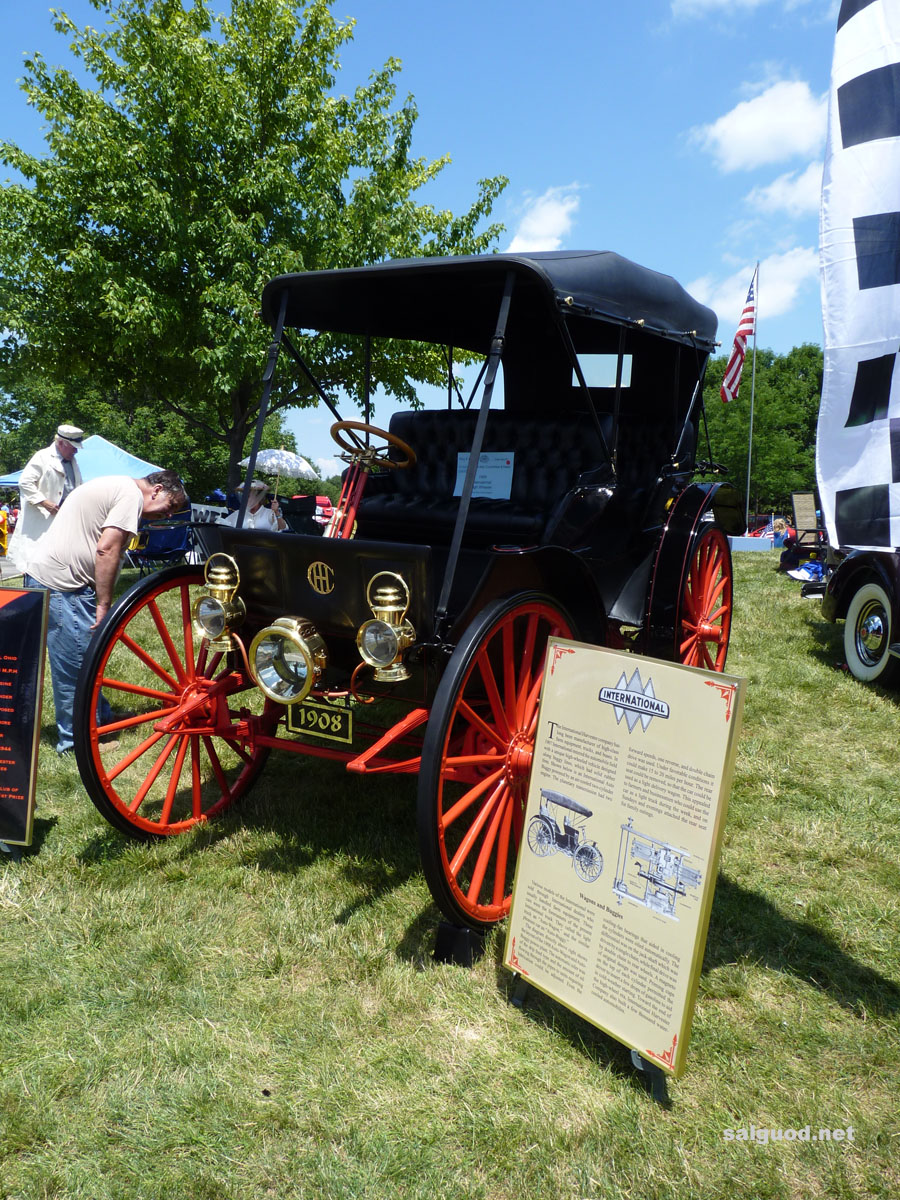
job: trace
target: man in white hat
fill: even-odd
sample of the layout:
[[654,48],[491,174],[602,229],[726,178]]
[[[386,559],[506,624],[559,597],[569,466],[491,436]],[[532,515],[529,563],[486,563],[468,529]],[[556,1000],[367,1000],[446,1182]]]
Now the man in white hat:
[[[244,529],[262,529],[272,532],[283,531],[288,527],[276,498],[270,507],[265,507],[264,502],[268,489],[266,483],[254,478],[251,484],[243,525]],[[218,523],[236,526],[240,510],[238,509],[227,517],[220,517]],[[244,487],[243,483],[238,486],[238,492],[242,491]]]
[[19,517],[8,547],[8,557],[19,570],[24,570],[38,540],[50,527],[60,507],[70,492],[83,482],[75,457],[83,442],[84,432],[75,425],[61,424],[51,445],[36,452],[23,469],[19,482],[21,500]]

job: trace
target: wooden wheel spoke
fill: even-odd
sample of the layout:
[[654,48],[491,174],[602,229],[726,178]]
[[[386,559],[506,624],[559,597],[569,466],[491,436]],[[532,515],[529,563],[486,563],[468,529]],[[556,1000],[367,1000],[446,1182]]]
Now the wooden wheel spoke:
[[160,816],[160,824],[167,825],[170,821],[174,801],[183,768],[184,761],[190,739],[182,738],[177,749],[175,761],[167,788],[165,798]]
[[459,716],[463,717],[467,723],[495,745],[497,749],[505,753],[508,745],[508,739],[504,740],[493,726],[489,725],[472,707],[464,698],[459,704],[457,711]]
[[497,857],[495,867],[492,901],[493,905],[501,905],[505,899],[506,891],[506,877],[514,815],[518,807],[510,795],[510,802],[503,805],[502,814],[502,822],[497,843]]
[[470,788],[453,804],[449,807],[439,819],[440,826],[445,831],[464,813],[480,799],[482,795],[502,777],[504,769],[500,768],[475,784]]
[[151,600],[148,605],[148,609],[165,648],[179,683],[183,686],[187,681],[187,672],[175,646],[167,624],[155,600]]
[[150,669],[170,687],[174,693],[180,691],[179,682],[167,671],[147,652],[127,634],[123,632],[119,640],[121,644],[128,647],[142,663]]
[[137,697],[148,698],[173,703],[177,706],[177,695],[172,692],[165,692],[138,684],[134,684],[108,676],[103,676],[99,685],[99,690],[106,689]]
[[195,660],[193,638],[193,628],[190,591],[187,585],[183,584],[181,588],[181,612],[184,635],[184,652],[188,675],[192,680],[195,676]]
[[176,736],[170,736],[167,740],[154,763],[150,771],[136,793],[134,798],[129,805],[129,810],[133,815],[137,812],[162,770],[178,740]]
[[192,816],[195,821],[200,819],[203,811],[202,804],[202,783],[200,767],[200,740],[198,736],[190,738],[191,746],[191,772]]
[[504,793],[508,790],[504,782],[497,780],[496,785],[482,805],[478,813],[460,843],[450,863],[451,870],[455,876],[459,874],[462,866],[468,858],[474,846],[491,817],[495,815],[499,803]]
[[513,618],[508,618],[502,625],[500,639],[503,674],[503,708],[506,716],[508,729],[512,731],[516,728],[515,641],[515,627]]
[[[474,904],[479,902],[484,881],[497,847],[498,837],[506,813],[510,806],[510,795],[509,790],[504,784],[492,808],[491,818],[484,835],[476,860],[467,894],[469,900]],[[496,886],[496,876],[493,884]]]
[[508,743],[511,733],[511,729],[499,691],[493,669],[490,663],[485,646],[480,650],[476,659],[478,668],[486,693],[492,715],[497,725],[500,736]]
[[217,752],[213,743],[209,736],[203,736],[202,740],[211,764],[213,772],[220,787],[223,796],[227,794],[229,790],[228,783]]

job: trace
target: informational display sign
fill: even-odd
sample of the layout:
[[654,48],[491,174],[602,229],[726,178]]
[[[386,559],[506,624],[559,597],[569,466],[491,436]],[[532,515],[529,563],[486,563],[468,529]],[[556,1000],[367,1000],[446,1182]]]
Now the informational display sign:
[[[472,497],[508,500],[511,494],[514,460],[514,452],[482,452],[479,457]],[[457,475],[453,495],[461,496],[469,460],[469,452],[459,452],[457,458]]]
[[24,846],[31,845],[42,699],[48,599],[47,591],[1,587],[0,592],[0,841]]
[[743,702],[744,680],[560,639],[550,639],[522,843],[519,851],[504,962],[534,985],[675,1076],[683,1072],[709,920]]

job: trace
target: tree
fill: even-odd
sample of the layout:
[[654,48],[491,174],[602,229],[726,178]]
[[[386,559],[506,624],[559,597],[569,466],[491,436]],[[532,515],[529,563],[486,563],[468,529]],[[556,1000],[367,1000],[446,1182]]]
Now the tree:
[[[815,459],[816,427],[823,372],[823,351],[818,345],[806,343],[784,355],[776,355],[770,350],[757,350],[750,494],[750,511],[789,512],[791,491],[811,491],[815,485]],[[752,360],[751,352],[747,355],[738,399],[728,404],[720,403],[719,390],[727,361],[725,355],[710,360],[706,376],[705,395],[713,458],[726,467],[728,477],[746,496]],[[700,454],[705,454],[705,442],[701,433]]]
[[[410,156],[417,110],[411,97],[396,105],[397,60],[390,60],[349,96],[336,92],[339,51],[352,37],[352,24],[338,25],[326,0],[231,0],[230,16],[215,17],[201,0],[90,0],[109,20],[102,29],[79,29],[61,12],[53,20],[97,86],[85,87],[66,69],[51,69],[39,55],[27,60],[23,89],[48,125],[46,157],[33,156],[9,143],[0,144],[0,158],[27,180],[0,189],[0,325],[6,330],[0,366],[23,377],[41,365],[76,401],[100,393],[141,441],[163,422],[195,471],[216,448],[227,450],[228,480],[233,485],[258,408],[261,370],[271,333],[258,318],[260,292],[268,279],[282,272],[361,264],[422,254],[475,253],[488,249],[500,230],[484,223],[506,180],[481,180],[475,201],[462,217],[416,201],[416,193],[436,178],[449,159],[430,162]],[[330,335],[316,339],[312,358],[326,388],[349,386],[354,345]],[[412,387],[394,358],[373,361],[373,384],[402,397]],[[438,377],[439,357],[423,348],[413,360],[413,378],[431,382]],[[317,402],[303,382],[274,394],[273,407]]]

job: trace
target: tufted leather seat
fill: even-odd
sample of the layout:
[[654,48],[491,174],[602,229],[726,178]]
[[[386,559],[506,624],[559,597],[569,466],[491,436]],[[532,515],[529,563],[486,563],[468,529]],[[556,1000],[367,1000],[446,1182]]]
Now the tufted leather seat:
[[[566,414],[555,418],[520,416],[501,411],[489,413],[483,452],[509,452],[514,457],[510,499],[504,500],[477,497],[472,500],[466,530],[467,542],[482,544],[499,543],[537,544],[581,474],[607,463],[595,425],[589,414]],[[473,410],[405,411],[392,416],[390,431],[410,444],[418,456],[414,467],[390,472],[389,478],[371,479],[359,512],[359,536],[431,543],[449,540],[458,509],[460,497],[454,496],[459,452],[469,452],[478,415]],[[610,435],[611,419],[605,415],[601,419],[607,439]]]

